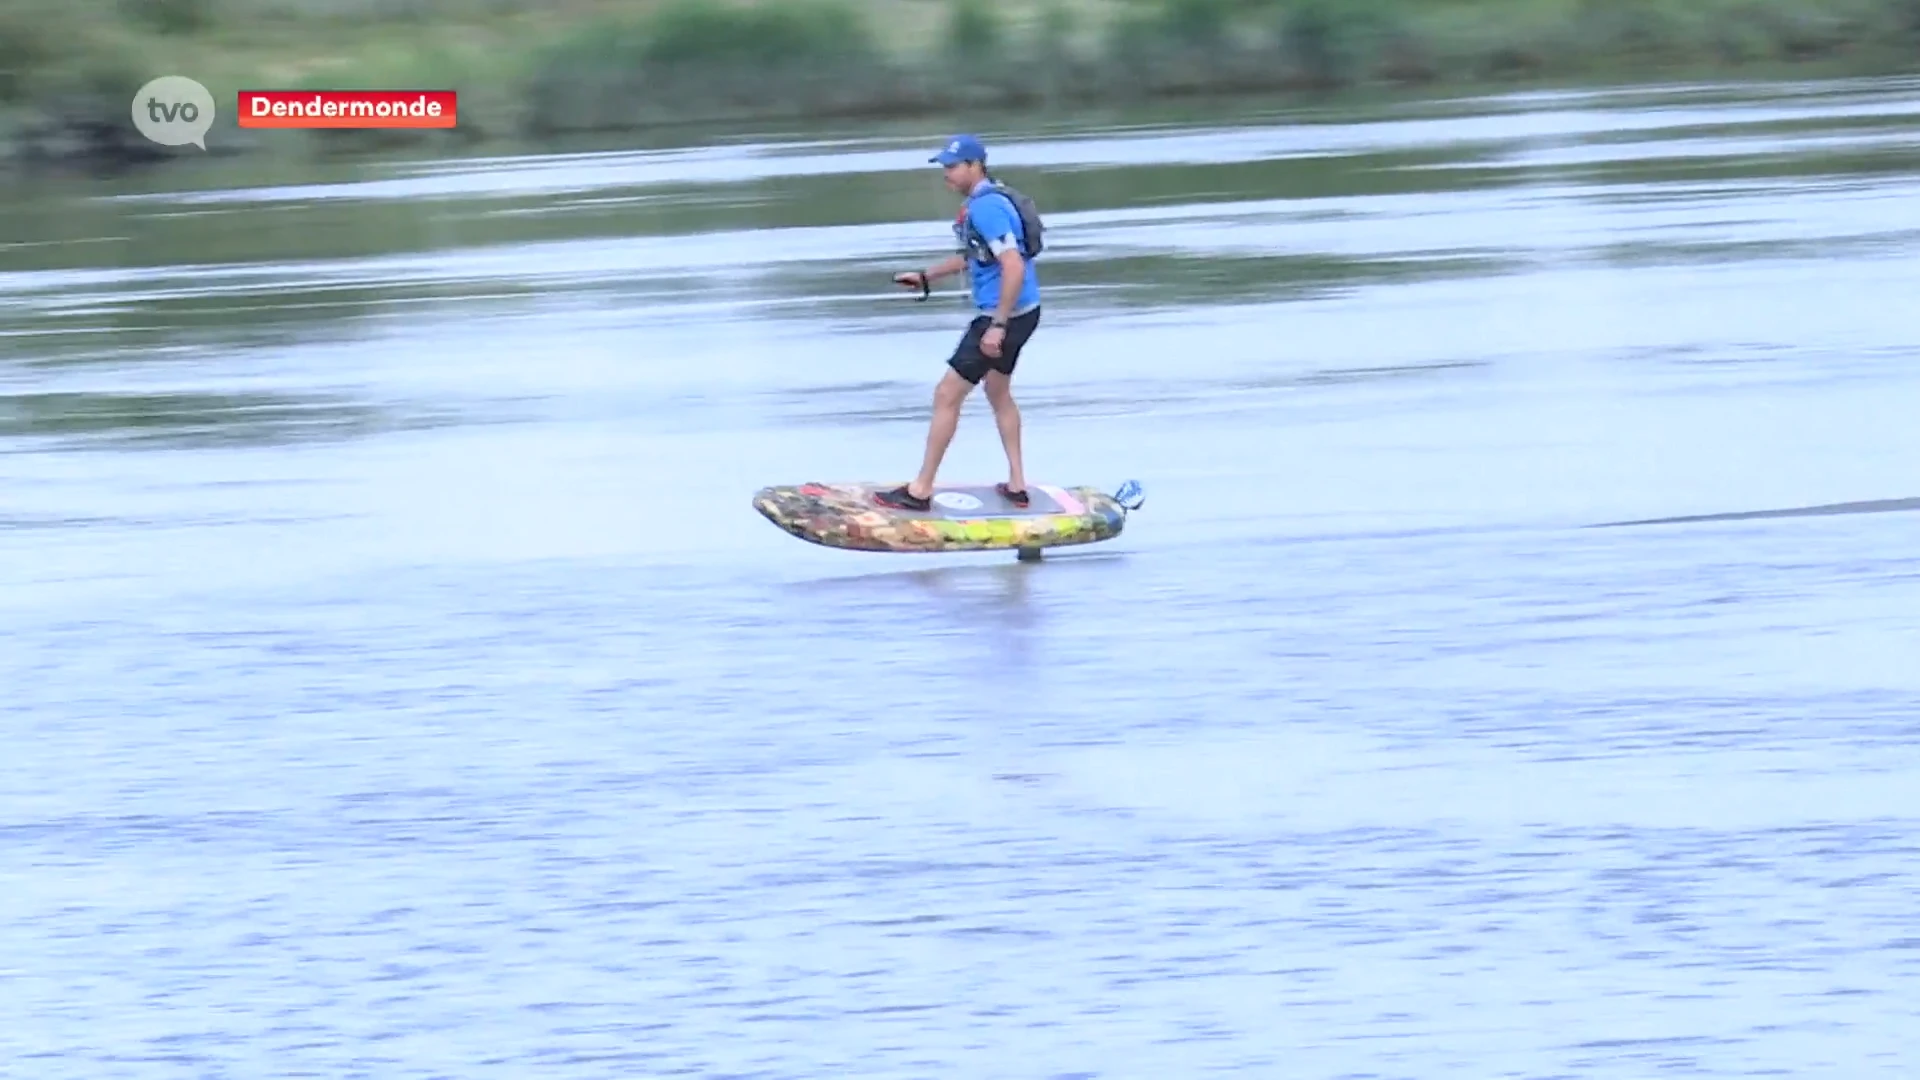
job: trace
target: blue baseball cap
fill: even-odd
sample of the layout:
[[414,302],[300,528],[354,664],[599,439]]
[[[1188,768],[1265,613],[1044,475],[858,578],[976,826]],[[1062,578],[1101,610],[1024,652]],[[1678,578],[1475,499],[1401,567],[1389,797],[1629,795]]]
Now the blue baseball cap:
[[986,149],[979,139],[971,135],[956,135],[933,157],[928,160],[944,165],[951,165],[966,161],[976,161],[984,163],[986,159]]

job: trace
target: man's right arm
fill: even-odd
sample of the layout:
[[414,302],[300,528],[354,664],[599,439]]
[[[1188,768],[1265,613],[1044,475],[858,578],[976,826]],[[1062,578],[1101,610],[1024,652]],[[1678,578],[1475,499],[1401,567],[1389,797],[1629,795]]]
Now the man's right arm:
[[966,261],[963,255],[954,255],[924,270],[903,272],[895,275],[896,282],[911,288],[921,288],[924,292],[931,289],[932,284],[940,278],[959,272],[965,267]]
[[959,272],[965,268],[966,262],[964,256],[956,254],[922,271],[930,282]]

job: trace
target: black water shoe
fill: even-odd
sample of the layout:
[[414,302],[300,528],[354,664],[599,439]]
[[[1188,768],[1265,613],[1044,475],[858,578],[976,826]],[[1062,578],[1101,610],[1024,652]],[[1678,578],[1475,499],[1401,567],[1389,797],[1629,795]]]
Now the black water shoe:
[[873,499],[877,504],[887,508],[914,511],[928,511],[932,501],[912,495],[907,484],[894,489],[876,494]]

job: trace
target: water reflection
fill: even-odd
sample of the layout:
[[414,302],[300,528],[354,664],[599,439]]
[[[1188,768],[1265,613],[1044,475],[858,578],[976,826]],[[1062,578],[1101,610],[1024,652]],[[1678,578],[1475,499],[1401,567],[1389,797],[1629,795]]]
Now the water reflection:
[[[1239,125],[1007,139],[1005,167],[1049,212],[1048,282],[1058,293],[1125,307],[1328,296],[1363,286],[1524,273],[1543,259],[1583,255],[1628,266],[1817,257],[1853,243],[1895,254],[1920,233],[1912,213],[1915,157],[1899,147],[1920,125],[1920,100],[1894,82],[1812,95],[1804,105],[1700,93],[1537,96],[1406,106],[1303,124],[1256,116]],[[0,293],[12,297],[0,325],[30,355],[75,350],[70,335],[121,335],[94,345],[128,350],[249,333],[323,334],[444,305],[475,313],[505,311],[540,295],[594,296],[603,308],[700,303],[755,266],[753,287],[726,301],[739,316],[797,303],[834,318],[877,317],[885,290],[849,287],[942,249],[949,200],[925,168],[919,139],[886,139],[454,161],[334,168],[337,184],[221,187],[147,194],[31,190],[0,207]],[[251,199],[248,209],[181,215],[175,203]]]
[[404,416],[349,399],[319,395],[201,392],[45,392],[0,394],[0,437],[51,441],[76,445],[103,443],[184,447],[248,444],[277,444],[356,437],[426,424],[425,418]]
[[[811,587],[878,616],[877,609],[898,607],[887,620],[949,642],[955,667],[971,670],[971,680],[987,694],[979,703],[980,710],[1019,713],[1036,688],[1048,683],[1048,667],[1062,663],[1056,639],[1092,615],[1081,599],[1085,590],[1098,590],[1125,579],[1128,555],[1094,549],[1052,549],[1036,561],[1019,561],[1010,553],[984,553],[971,557],[972,565],[952,565],[814,581]],[[999,685],[1010,695],[995,702],[990,688]]]
[[1857,501],[1793,508],[1738,511],[1609,523],[1593,526],[1599,528],[1727,522],[1790,518],[1920,511],[1920,497]]

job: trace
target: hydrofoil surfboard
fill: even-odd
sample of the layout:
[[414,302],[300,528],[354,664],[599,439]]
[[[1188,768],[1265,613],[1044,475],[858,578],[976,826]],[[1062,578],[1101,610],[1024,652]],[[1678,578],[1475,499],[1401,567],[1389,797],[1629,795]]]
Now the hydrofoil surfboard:
[[1035,558],[1045,548],[1090,544],[1110,539],[1122,533],[1128,514],[1145,502],[1140,483],[1129,480],[1112,494],[1092,488],[1029,484],[1028,505],[1022,507],[1003,497],[993,485],[936,485],[927,511],[902,510],[878,505],[873,497],[898,483],[811,483],[765,487],[755,494],[754,506],[762,515],[788,533],[815,544],[853,550],[900,552],[945,552],[1013,549],[1023,558]]

